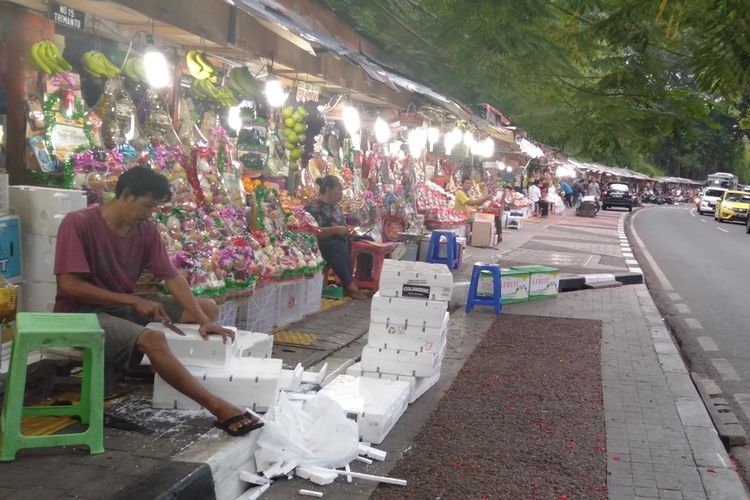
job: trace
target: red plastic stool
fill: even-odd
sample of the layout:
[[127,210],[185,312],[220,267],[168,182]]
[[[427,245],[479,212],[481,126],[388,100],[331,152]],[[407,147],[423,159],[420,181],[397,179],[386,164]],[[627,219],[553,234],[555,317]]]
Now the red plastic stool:
[[[351,256],[352,273],[354,282],[359,289],[369,289],[374,291],[378,291],[381,272],[385,258],[390,255],[397,244],[387,243],[380,244],[367,241],[356,241],[352,243]],[[369,260],[372,259],[372,271],[367,273]]]

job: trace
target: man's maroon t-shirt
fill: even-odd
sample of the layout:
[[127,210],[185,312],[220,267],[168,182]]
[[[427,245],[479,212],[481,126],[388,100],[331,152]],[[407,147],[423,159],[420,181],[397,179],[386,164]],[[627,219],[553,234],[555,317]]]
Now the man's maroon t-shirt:
[[[101,213],[101,207],[96,206],[69,213],[63,220],[58,231],[54,271],[56,275],[68,273],[80,274],[86,280],[94,285],[113,292],[124,293],[133,293],[138,279],[144,270],[149,269],[158,279],[171,279],[178,273],[169,258],[157,229],[151,221],[143,221],[134,226],[125,237],[119,236],[108,227]],[[74,312],[80,310],[82,304],[70,298],[61,296],[59,286],[54,312]]]

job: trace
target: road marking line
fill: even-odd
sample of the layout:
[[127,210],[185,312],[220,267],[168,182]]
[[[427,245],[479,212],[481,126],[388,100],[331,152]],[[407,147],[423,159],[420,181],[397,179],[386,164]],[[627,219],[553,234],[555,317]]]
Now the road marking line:
[[729,233],[729,231],[725,229],[717,227],[716,228],[716,229],[725,233]]
[[680,314],[689,314],[691,311],[689,307],[685,304],[681,304],[677,303],[679,304],[675,304],[675,308],[677,309]]
[[719,351],[718,347],[714,340],[710,337],[706,336],[698,336],[696,339],[701,346],[704,351]]
[[714,367],[719,373],[723,381],[739,381],[741,380],[736,372],[728,360],[724,358],[714,358],[710,360]]
[[642,275],[643,273],[641,268],[637,267],[629,267],[628,270],[629,272],[641,274]]
[[667,294],[670,300],[671,300],[675,302],[683,300],[682,299],[680,295],[674,292],[669,292]]
[[634,266],[638,264],[637,260],[630,259],[626,259],[625,261],[626,265],[631,266],[631,265]]
[[684,318],[685,323],[686,323],[689,328],[698,330],[699,329],[703,329],[702,325],[701,324],[697,319],[693,318]]
[[672,291],[674,290],[671,284],[648,251],[636,231],[634,223],[635,218],[649,209],[644,209],[637,212],[630,220],[630,227],[631,233],[634,238],[636,244],[638,245],[647,261],[650,265],[655,275],[665,291]]
[[690,210],[690,214],[694,217],[696,217],[696,209],[694,208]]
[[707,221],[704,219],[700,219],[700,222],[704,223]]

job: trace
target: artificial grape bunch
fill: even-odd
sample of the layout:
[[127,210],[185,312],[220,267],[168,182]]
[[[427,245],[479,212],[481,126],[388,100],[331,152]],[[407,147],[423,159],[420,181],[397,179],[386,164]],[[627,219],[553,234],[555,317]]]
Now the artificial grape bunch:
[[284,126],[282,131],[284,144],[284,148],[290,161],[289,164],[291,169],[295,169],[299,167],[299,162],[302,156],[306,139],[305,133],[308,127],[305,121],[309,113],[301,105],[296,108],[289,106],[282,109],[283,122]]

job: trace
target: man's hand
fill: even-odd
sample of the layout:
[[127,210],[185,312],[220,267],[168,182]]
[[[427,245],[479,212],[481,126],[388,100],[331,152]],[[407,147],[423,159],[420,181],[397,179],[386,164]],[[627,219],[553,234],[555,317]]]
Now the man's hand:
[[335,226],[333,227],[335,230],[335,234],[339,236],[350,236],[352,233],[350,229],[348,227],[344,226]]
[[148,320],[155,321],[161,321],[166,324],[171,324],[172,320],[167,313],[161,303],[145,299],[145,298],[134,296],[134,302],[132,306],[136,313]]
[[206,323],[199,326],[199,332],[201,336],[204,340],[208,340],[208,336],[212,334],[217,335],[221,335],[224,344],[226,344],[228,338],[233,343],[235,339],[235,335],[233,331],[215,324],[213,323]]

